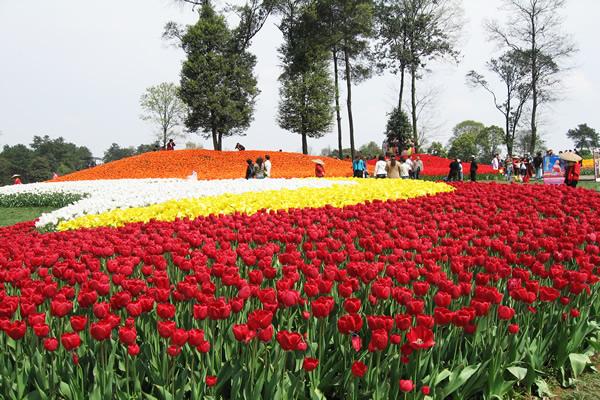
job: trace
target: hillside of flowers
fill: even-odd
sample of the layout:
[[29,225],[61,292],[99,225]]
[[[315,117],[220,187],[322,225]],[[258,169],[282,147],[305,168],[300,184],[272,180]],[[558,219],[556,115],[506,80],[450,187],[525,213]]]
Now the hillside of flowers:
[[40,233],[31,222],[0,229],[0,397],[7,399],[39,398],[84,399],[137,398],[160,399],[212,398],[219,399],[452,399],[511,398],[515,392],[547,393],[546,379],[551,375],[567,386],[589,365],[589,355],[598,351],[598,267],[600,263],[600,194],[586,190],[532,185],[462,184],[434,195],[366,201],[353,205],[276,208],[283,197],[273,199],[272,209],[160,221],[128,223],[118,228],[104,227]]
[[[302,178],[315,176],[315,165],[312,161],[315,156],[284,152],[244,151],[183,150],[182,150],[174,151],[156,151],[122,159],[56,178],[54,181],[75,181],[105,179],[179,178],[184,179],[195,171],[199,179],[229,179],[244,178],[248,159],[255,160],[259,157],[264,158],[266,153],[270,155],[273,167],[272,172],[272,178]],[[348,177],[352,176],[351,162],[325,157],[317,157],[325,162],[327,176],[336,177]]]

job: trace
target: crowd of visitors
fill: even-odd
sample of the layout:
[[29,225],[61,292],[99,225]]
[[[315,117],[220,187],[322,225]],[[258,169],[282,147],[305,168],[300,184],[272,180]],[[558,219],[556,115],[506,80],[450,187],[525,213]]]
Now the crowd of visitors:
[[246,173],[245,179],[262,179],[271,177],[271,163],[269,155],[265,155],[264,160],[262,157],[258,157],[254,163],[250,158],[246,160],[247,164]]
[[[424,169],[424,165],[420,157],[406,156],[388,156],[380,155],[378,158],[374,168],[374,177],[380,179],[386,178],[397,179],[419,179]],[[352,166],[353,172],[353,176],[357,178],[366,178],[370,177],[367,167],[367,163],[364,156],[357,155],[353,161]]]

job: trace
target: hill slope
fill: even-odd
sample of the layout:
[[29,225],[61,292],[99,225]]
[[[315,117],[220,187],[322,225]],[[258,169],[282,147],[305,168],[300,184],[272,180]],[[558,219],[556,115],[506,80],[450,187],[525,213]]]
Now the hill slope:
[[210,150],[178,150],[151,152],[107,163],[102,165],[59,177],[52,181],[71,181],[105,179],[173,178],[184,178],[196,171],[199,179],[226,179],[245,178],[246,165],[246,159],[256,160],[257,157],[264,157],[266,153],[271,156],[273,178],[314,177],[315,164],[311,161],[318,158],[325,162],[326,175],[338,177],[351,176],[351,162],[325,157],[319,157],[294,153],[254,151],[241,151],[221,152]]

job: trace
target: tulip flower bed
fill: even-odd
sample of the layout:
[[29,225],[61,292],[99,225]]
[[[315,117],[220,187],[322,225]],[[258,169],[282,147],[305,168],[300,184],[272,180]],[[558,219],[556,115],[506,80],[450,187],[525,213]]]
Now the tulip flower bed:
[[101,399],[124,398],[165,399],[285,399],[506,398],[514,391],[545,390],[544,377],[552,371],[567,384],[587,367],[589,350],[598,350],[598,267],[600,263],[600,193],[564,187],[461,184],[455,191],[405,200],[375,201],[343,207],[298,208],[285,211],[260,211],[250,215],[240,213],[163,222],[136,223],[117,228],[86,229],[40,234],[31,222],[0,229],[0,397],[7,399]]
[[296,153],[261,151],[234,151],[190,150],[178,150],[176,151],[156,151],[122,159],[59,177],[53,180],[58,182],[106,179],[181,178],[186,178],[195,170],[199,179],[233,179],[245,177],[247,159],[255,160],[259,157],[264,157],[266,153],[271,156],[273,178],[302,178],[315,176],[315,164],[311,161],[317,157],[325,162],[326,175],[330,177],[352,177],[352,167],[350,161],[340,160],[334,158],[310,156]]

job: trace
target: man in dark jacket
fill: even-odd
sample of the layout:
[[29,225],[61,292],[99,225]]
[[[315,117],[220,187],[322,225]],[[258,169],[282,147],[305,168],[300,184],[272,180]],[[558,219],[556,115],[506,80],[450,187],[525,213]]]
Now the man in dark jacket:
[[474,156],[473,155],[471,159],[470,172],[470,178],[472,182],[476,182],[476,177],[477,173],[478,165]]
[[460,164],[457,159],[455,159],[450,163],[449,167],[450,169],[448,177],[448,181],[458,181],[459,179]]
[[533,159],[533,166],[535,170],[535,179],[539,180],[542,179],[543,175],[543,160],[542,153],[538,151],[536,155]]

